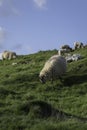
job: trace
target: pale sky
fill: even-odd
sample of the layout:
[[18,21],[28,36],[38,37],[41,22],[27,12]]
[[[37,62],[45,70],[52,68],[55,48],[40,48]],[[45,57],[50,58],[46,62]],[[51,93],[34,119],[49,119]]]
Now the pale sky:
[[28,54],[35,53],[41,50],[47,50],[58,49],[64,44],[69,44],[72,48],[75,41],[81,41],[79,42],[87,43],[87,0],[0,0],[0,53],[5,50],[10,50],[14,51],[18,54]]

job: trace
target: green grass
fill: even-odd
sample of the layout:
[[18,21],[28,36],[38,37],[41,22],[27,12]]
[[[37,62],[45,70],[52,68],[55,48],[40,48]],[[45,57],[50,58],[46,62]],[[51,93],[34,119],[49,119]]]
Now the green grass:
[[[71,53],[80,53],[83,57],[83,59],[74,62],[68,63],[67,67],[67,71],[66,75],[63,76],[63,83],[59,80],[54,81],[53,85],[49,81],[45,84],[41,84],[38,77],[41,69],[42,69],[44,64],[49,57],[55,54],[57,54],[57,50],[40,51],[38,52],[39,53],[22,56],[18,56],[18,58],[14,60],[8,60],[0,61],[0,130],[74,130],[87,130],[87,48],[83,48],[85,49],[80,49],[73,52]],[[13,66],[12,64],[13,62],[18,64]]]

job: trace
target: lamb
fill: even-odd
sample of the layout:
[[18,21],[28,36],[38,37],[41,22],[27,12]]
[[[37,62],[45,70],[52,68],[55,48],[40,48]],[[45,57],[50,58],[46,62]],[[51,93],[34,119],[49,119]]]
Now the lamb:
[[45,64],[39,75],[40,80],[42,83],[46,83],[47,80],[51,80],[53,83],[53,80],[57,78],[61,78],[61,77],[66,71],[66,60],[63,56],[59,55],[55,55],[51,57]]
[[2,54],[2,60],[7,59],[12,60],[10,59],[15,59],[17,56],[15,52],[8,51],[4,51]]

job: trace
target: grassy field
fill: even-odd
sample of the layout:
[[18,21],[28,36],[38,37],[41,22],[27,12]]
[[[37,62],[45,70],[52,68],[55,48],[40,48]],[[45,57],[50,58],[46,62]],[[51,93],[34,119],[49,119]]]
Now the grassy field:
[[[61,80],[56,80],[52,85],[49,81],[45,84],[41,84],[39,80],[39,73],[47,59],[51,56],[57,53],[57,50],[55,50],[41,51],[35,54],[32,54],[24,56],[18,56],[18,58],[14,60],[8,60],[0,61],[0,130],[74,130],[87,130],[87,48],[85,48],[72,52],[73,53],[80,53],[83,57],[83,59],[69,63],[68,63],[67,67],[67,71],[66,75],[63,76],[63,82],[59,81]],[[12,65],[12,63],[17,63],[16,65]]]

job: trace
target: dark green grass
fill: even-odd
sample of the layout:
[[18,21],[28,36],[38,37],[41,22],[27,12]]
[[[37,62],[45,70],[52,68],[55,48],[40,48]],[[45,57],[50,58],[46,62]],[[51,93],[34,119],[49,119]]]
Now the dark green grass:
[[[53,85],[49,80],[46,84],[41,84],[39,80],[39,73],[47,59],[51,56],[55,54],[57,54],[57,50],[39,51],[38,53],[24,56],[18,56],[18,58],[14,60],[9,60],[0,61],[0,130],[74,130],[72,129],[79,130],[86,130],[87,128],[87,48],[86,48],[71,52],[74,53],[80,53],[83,57],[83,59],[68,64],[67,69],[67,73],[63,77],[63,83],[59,80],[54,81]],[[12,64],[13,62],[18,64],[13,66]],[[66,112],[69,115],[65,115]]]

